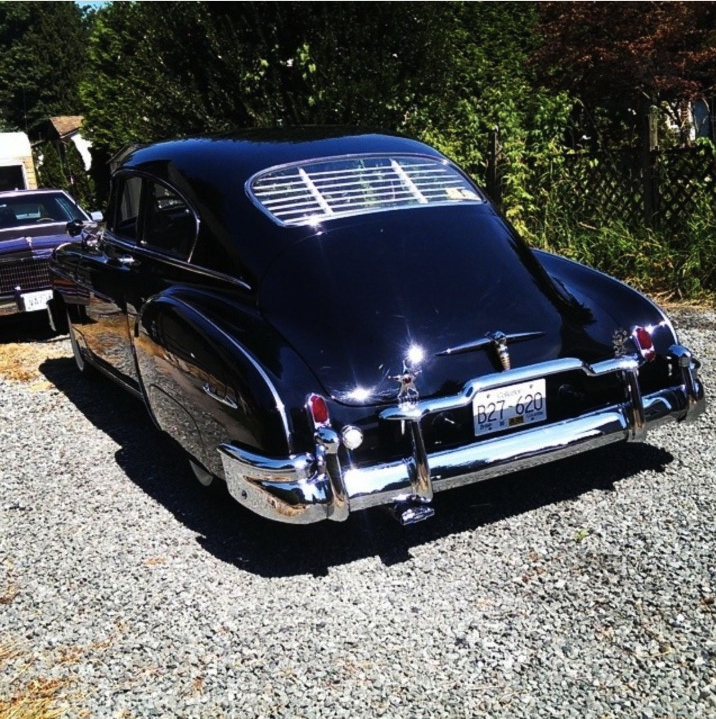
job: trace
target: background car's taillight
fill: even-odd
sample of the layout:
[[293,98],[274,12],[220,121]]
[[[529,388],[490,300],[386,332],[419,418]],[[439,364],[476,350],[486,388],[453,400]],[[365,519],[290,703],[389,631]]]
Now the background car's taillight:
[[644,360],[649,361],[655,360],[656,352],[650,330],[640,326],[635,326],[632,331],[632,337],[637,349]]

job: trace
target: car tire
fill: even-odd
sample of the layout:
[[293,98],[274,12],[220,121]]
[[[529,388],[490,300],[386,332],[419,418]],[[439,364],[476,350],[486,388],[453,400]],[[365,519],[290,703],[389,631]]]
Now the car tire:
[[60,295],[55,295],[47,304],[48,321],[52,330],[55,335],[60,335],[67,334],[69,330],[69,323],[66,308]]
[[73,354],[77,368],[81,374],[87,377],[91,377],[95,375],[96,371],[87,361],[82,354],[75,332],[72,326],[68,311],[67,316],[68,331]]
[[208,489],[215,490],[220,486],[221,482],[216,476],[209,472],[197,462],[192,459],[189,459],[189,463],[193,473],[198,482],[204,487]]

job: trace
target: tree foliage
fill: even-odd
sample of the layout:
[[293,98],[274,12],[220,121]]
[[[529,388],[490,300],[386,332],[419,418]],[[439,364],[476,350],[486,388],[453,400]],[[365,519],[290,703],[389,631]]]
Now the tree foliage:
[[77,114],[80,104],[78,90],[80,79],[86,70],[86,42],[88,35],[88,25],[80,8],[73,2],[0,2],[0,129],[5,131],[20,130],[27,131],[31,134],[52,115]]
[[629,102],[638,103],[641,98],[690,99],[713,90],[716,80],[716,2],[633,2],[611,3],[577,2],[568,3],[540,2],[541,23],[540,30],[544,40],[537,56],[543,67],[549,68],[549,76],[560,87],[594,104],[616,94],[625,97]]
[[[536,42],[536,13],[532,3],[285,2],[195,3],[168,2],[164,3],[111,3],[98,12],[89,49],[92,71],[82,88],[86,121],[95,145],[113,151],[126,143],[250,126],[293,124],[337,124],[406,132],[434,143],[480,177],[484,174],[488,132],[495,126],[502,127],[506,151],[523,156],[507,179],[513,188],[523,185],[524,156],[555,142],[562,135],[569,105],[564,96],[536,89],[526,57]],[[510,210],[523,211],[524,195]]]
[[546,86],[567,91],[579,100],[585,114],[611,128],[612,135],[634,131],[634,123],[640,123],[649,106],[658,106],[667,113],[674,124],[681,123],[684,103],[696,98],[713,96],[716,86],[716,2],[630,2],[610,3],[588,2],[539,2],[541,46],[533,56],[533,62],[540,68]]
[[70,193],[77,202],[84,207],[92,209],[99,207],[92,178],[85,168],[83,158],[72,141],[61,146],[53,142],[49,141],[34,145],[33,153],[39,186],[62,189]]
[[451,10],[449,4],[363,3],[247,3],[170,2],[157,5],[146,3],[113,3],[99,12],[90,48],[93,76],[84,86],[83,95],[96,136],[104,144],[244,126],[313,123],[334,123],[395,128],[421,93],[441,76],[452,53],[438,53],[450,39],[440,25]]

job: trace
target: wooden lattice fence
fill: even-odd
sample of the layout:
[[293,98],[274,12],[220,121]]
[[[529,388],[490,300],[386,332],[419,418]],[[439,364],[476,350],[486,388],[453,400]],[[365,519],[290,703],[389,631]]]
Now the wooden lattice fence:
[[654,152],[653,190],[656,205],[654,209],[653,224],[665,228],[682,225],[684,219],[699,210],[698,203],[703,201],[710,202],[712,207],[716,201],[716,154],[713,147],[705,146],[694,147]]
[[574,153],[564,155],[562,159],[562,172],[558,173],[551,189],[558,193],[561,206],[574,218],[586,223],[600,223],[644,217],[644,186],[642,166],[638,156],[630,152],[592,154]]
[[[552,175],[549,191],[555,193],[562,208],[577,221],[587,224],[619,222],[630,229],[645,225],[663,230],[680,230],[693,213],[698,212],[700,202],[716,203],[716,153],[711,145],[700,145],[666,150],[637,151],[627,150],[592,153],[565,153],[555,165],[561,168]],[[500,205],[502,184],[500,175],[507,170],[500,161],[499,149],[494,144],[491,151],[495,152],[488,161],[487,191]]]

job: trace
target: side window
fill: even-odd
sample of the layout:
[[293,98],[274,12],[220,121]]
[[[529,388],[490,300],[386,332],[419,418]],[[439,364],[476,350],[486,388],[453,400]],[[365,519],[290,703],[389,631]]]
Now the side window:
[[142,179],[138,177],[129,177],[120,180],[114,200],[115,204],[114,210],[111,214],[112,220],[107,226],[116,234],[124,238],[136,241],[138,233],[138,223],[142,183]]
[[167,186],[147,180],[146,201],[146,207],[142,243],[185,260],[190,259],[197,233],[197,222],[194,214],[181,196]]

